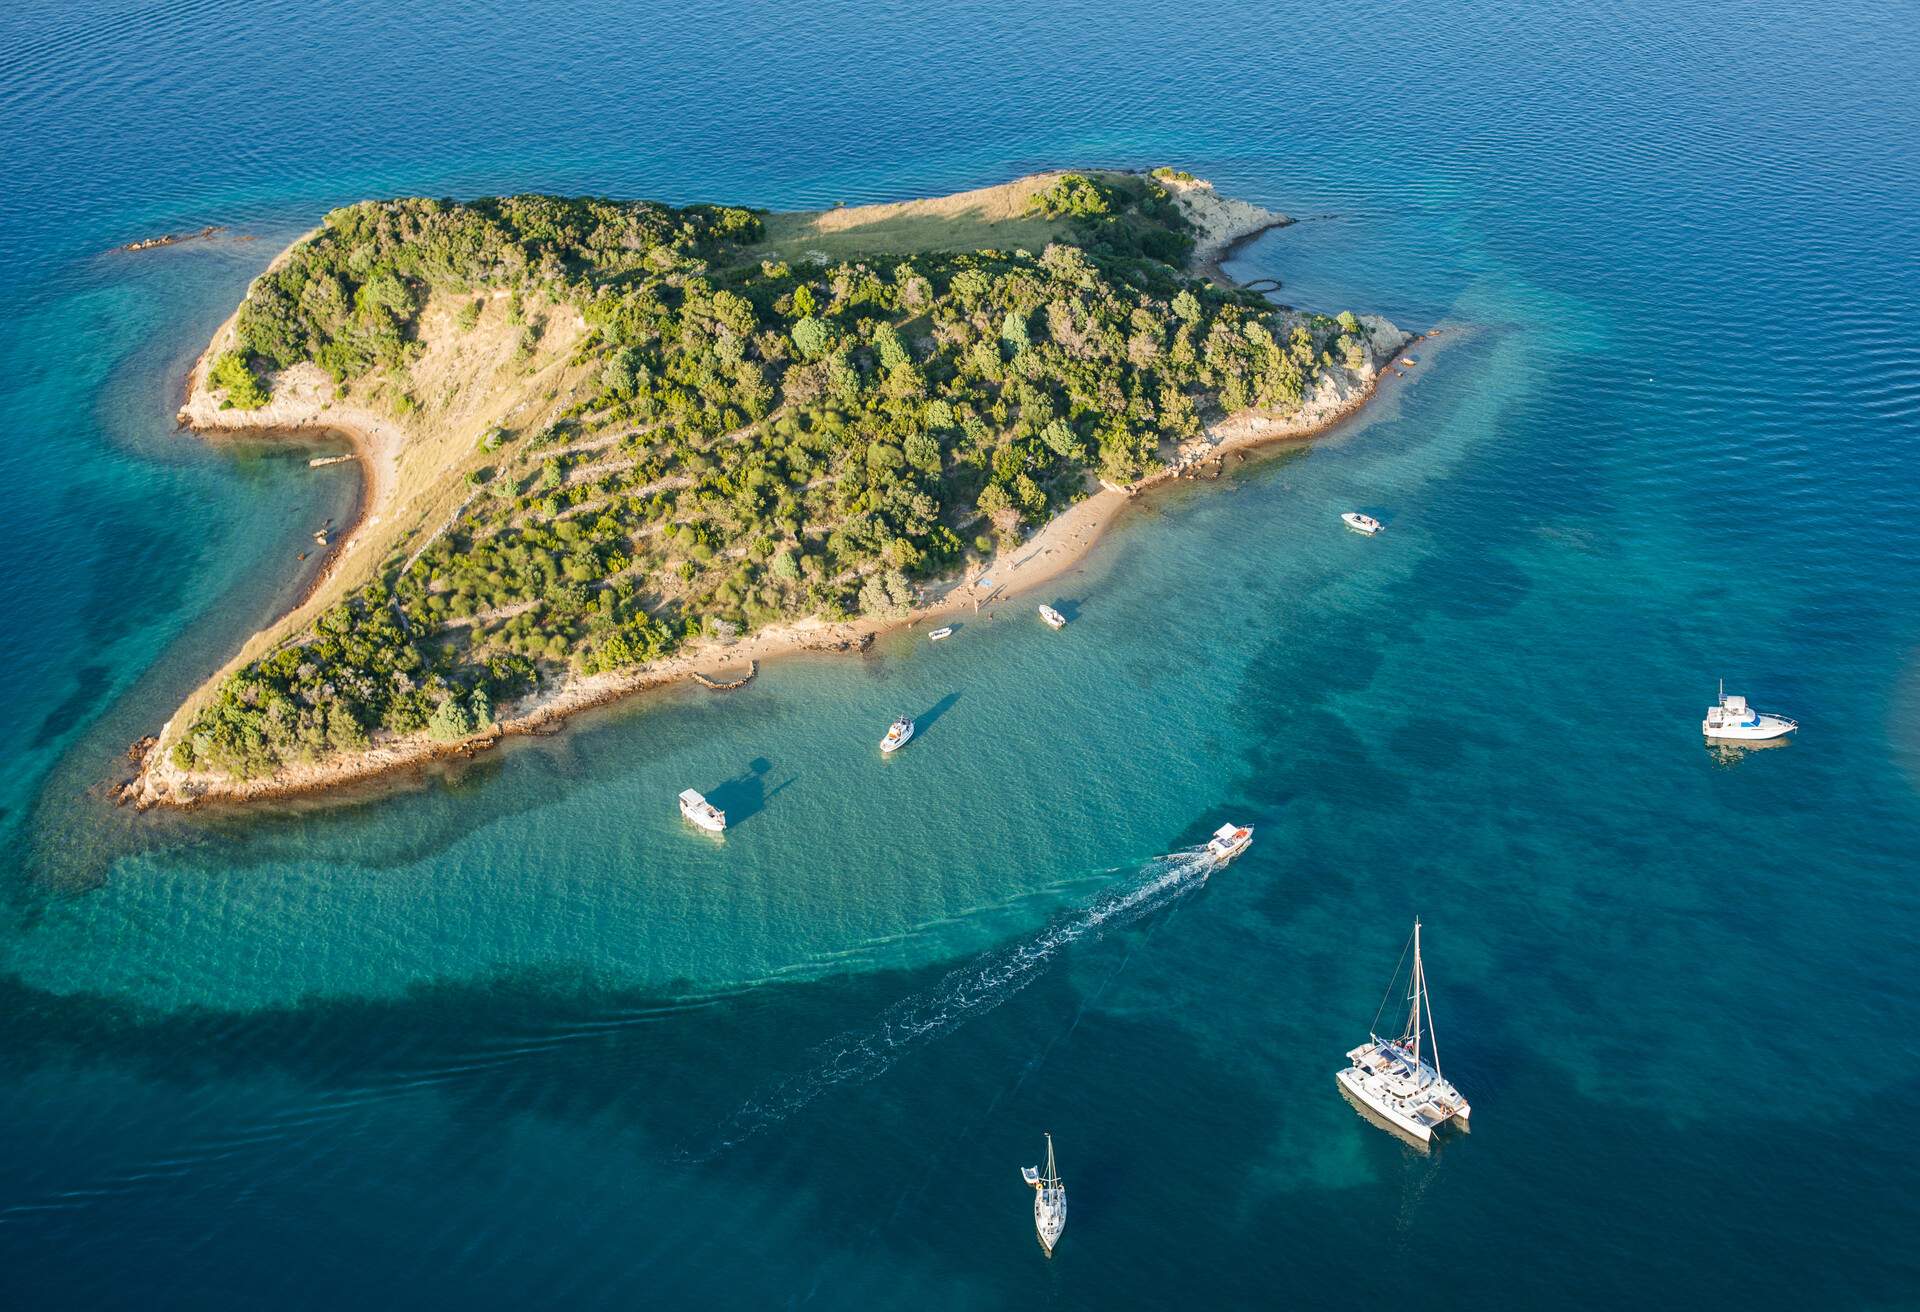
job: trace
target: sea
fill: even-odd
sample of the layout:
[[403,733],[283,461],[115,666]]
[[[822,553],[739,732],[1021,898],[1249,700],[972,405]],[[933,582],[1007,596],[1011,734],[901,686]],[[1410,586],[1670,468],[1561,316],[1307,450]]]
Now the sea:
[[[444,3],[13,0],[0,21],[0,1304],[17,1309],[1331,1307],[1901,1308],[1919,1306],[1920,971],[1920,16],[1905,0],[1270,6],[1220,3]],[[332,207],[367,197],[555,192],[808,209],[947,193],[1051,167],[1169,165],[1300,219],[1245,246],[1228,266],[1288,303],[1441,330],[1356,422],[1140,498],[1081,567],[928,643],[907,629],[858,654],[781,659],[741,692],[670,689],[443,771],[365,793],[223,814],[132,814],[106,799],[135,741],[301,589],[312,529],[352,512],[357,474],[285,443],[208,443],[174,428],[184,371],[269,258]],[[1346,1050],[1403,1017],[1391,978],[1417,916],[1443,1070],[1473,1103],[1472,1129],[1420,1151],[1363,1118],[1335,1089]],[[1715,751],[1698,727],[1720,684],[1802,725],[1774,750]],[[1041,1254],[1021,1176],[1052,1133],[1071,1211],[1058,1252]],[[1224,821],[1254,825],[1251,852],[1220,870],[1192,853]],[[700,787],[733,818],[721,842],[683,824],[674,795]],[[121,243],[209,225],[214,237],[131,255]],[[886,760],[875,741],[904,712],[920,732]],[[1386,522],[1373,539],[1341,529],[1351,508]]]

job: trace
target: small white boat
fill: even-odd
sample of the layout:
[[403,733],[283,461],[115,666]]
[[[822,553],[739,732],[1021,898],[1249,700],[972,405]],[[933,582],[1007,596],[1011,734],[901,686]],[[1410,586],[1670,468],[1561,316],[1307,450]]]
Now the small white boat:
[[1342,521],[1349,527],[1365,535],[1374,535],[1383,529],[1384,525],[1374,517],[1358,512],[1346,512],[1341,515]]
[[[1378,1115],[1391,1126],[1425,1145],[1437,1127],[1452,1122],[1464,1128],[1470,1119],[1470,1104],[1441,1074],[1420,948],[1420,924],[1416,919],[1411,942],[1413,958],[1409,995],[1410,1011],[1405,1030],[1399,1038],[1384,1040],[1371,1033],[1369,1042],[1347,1052],[1350,1065],[1336,1074],[1337,1083],[1360,1105]],[[1426,1053],[1423,1057],[1423,1012]]]
[[913,720],[903,716],[895,721],[880,742],[880,749],[884,754],[889,754],[897,750],[913,737],[915,726]]
[[702,829],[717,833],[725,831],[727,824],[725,812],[711,805],[697,790],[685,789],[679,796],[679,805],[682,816]]
[[1781,738],[1797,730],[1797,722],[1784,716],[1759,712],[1750,707],[1744,696],[1726,696],[1722,680],[1718,705],[1709,708],[1703,721],[1703,733],[1708,740],[1735,742],[1765,741]]
[[1253,831],[1251,826],[1236,826],[1232,824],[1223,824],[1206,843],[1206,852],[1216,863],[1224,865],[1243,853],[1250,845]]
[[1046,1133],[1047,1155],[1044,1169],[1030,1166],[1022,1169],[1022,1179],[1035,1190],[1034,1213],[1036,1232],[1045,1253],[1050,1257],[1064,1229],[1067,1209],[1065,1188],[1057,1173],[1051,1134]]
[[1068,622],[1065,616],[1053,607],[1043,604],[1038,607],[1038,612],[1041,618],[1052,628],[1058,630],[1064,628]]
[[943,626],[930,632],[928,636],[929,641],[938,641],[943,640],[951,636],[955,630],[950,626]]

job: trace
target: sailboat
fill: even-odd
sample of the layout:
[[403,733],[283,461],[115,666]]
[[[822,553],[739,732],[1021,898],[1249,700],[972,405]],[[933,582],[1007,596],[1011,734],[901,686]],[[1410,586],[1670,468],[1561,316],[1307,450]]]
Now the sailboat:
[[1067,1207],[1064,1185],[1057,1174],[1053,1142],[1049,1131],[1046,1135],[1047,1152],[1044,1170],[1030,1166],[1022,1169],[1023,1180],[1036,1191],[1034,1210],[1036,1232],[1046,1255],[1050,1257],[1064,1229]]
[[[1408,997],[1410,1007],[1404,1034],[1388,1041],[1371,1032],[1369,1042],[1348,1051],[1349,1067],[1336,1073],[1339,1085],[1362,1105],[1425,1145],[1436,1128],[1451,1121],[1465,1129],[1470,1117],[1470,1104],[1441,1074],[1421,951],[1421,926],[1416,918],[1411,940],[1413,958]],[[1375,1018],[1376,1026],[1387,1001],[1384,997]]]

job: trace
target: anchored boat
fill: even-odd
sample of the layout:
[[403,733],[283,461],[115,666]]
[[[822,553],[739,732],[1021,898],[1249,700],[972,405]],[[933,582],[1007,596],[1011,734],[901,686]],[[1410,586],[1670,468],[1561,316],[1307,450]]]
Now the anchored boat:
[[1253,831],[1251,826],[1236,826],[1232,824],[1223,824],[1208,841],[1206,848],[1208,855],[1218,864],[1224,865],[1243,853],[1250,844]]
[[1706,739],[1717,741],[1740,742],[1764,741],[1781,738],[1797,730],[1797,722],[1787,717],[1758,711],[1750,707],[1743,696],[1727,696],[1721,680],[1719,704],[1709,708],[1702,726]]
[[679,795],[679,805],[682,816],[702,829],[717,833],[725,831],[727,823],[724,811],[712,806],[697,790],[685,789]]
[[902,716],[893,723],[879,744],[883,754],[890,754],[897,750],[913,737],[915,729],[913,719]]
[[1045,1253],[1050,1257],[1064,1229],[1067,1208],[1065,1188],[1056,1170],[1053,1142],[1049,1131],[1046,1135],[1047,1153],[1044,1170],[1031,1166],[1022,1168],[1022,1176],[1025,1182],[1036,1191],[1034,1210],[1036,1232]]
[[1064,628],[1068,622],[1065,616],[1049,605],[1043,605],[1038,606],[1038,612],[1043,621],[1052,628],[1058,630]]
[[1346,512],[1341,515],[1341,519],[1349,527],[1366,535],[1374,535],[1383,529],[1384,525],[1374,517],[1358,512]]
[[[1469,1102],[1441,1074],[1421,954],[1420,925],[1416,918],[1411,941],[1413,959],[1409,990],[1410,1011],[1403,1035],[1386,1041],[1371,1032],[1369,1042],[1348,1052],[1349,1067],[1337,1073],[1338,1083],[1359,1103],[1425,1145],[1436,1128],[1453,1121],[1464,1129],[1470,1118]],[[1374,1023],[1386,1004],[1384,997]]]
[[928,636],[929,641],[938,641],[943,640],[951,636],[955,630],[950,626],[944,626],[931,631]]

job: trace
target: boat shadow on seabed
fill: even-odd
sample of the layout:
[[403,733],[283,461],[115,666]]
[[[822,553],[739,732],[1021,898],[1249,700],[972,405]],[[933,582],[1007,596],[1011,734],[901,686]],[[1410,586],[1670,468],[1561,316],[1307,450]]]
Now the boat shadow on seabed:
[[749,764],[747,771],[716,786],[707,796],[708,801],[726,814],[729,827],[734,827],[762,811],[775,795],[795,782],[796,776],[791,776],[770,788],[765,784],[773,765],[765,758],[757,758]]
[[1794,741],[1790,736],[1775,739],[1746,742],[1706,741],[1706,750],[1717,766],[1724,768],[1732,768],[1754,753],[1791,747]]

